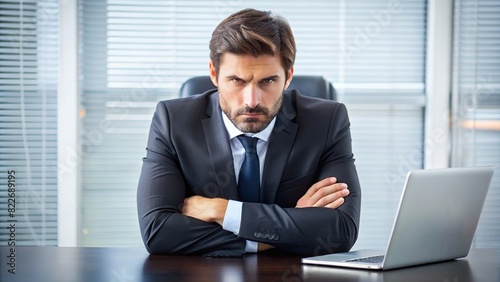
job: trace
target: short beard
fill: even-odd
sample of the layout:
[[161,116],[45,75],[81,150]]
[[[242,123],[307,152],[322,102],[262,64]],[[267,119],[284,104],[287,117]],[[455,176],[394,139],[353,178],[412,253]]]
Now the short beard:
[[[234,111],[228,107],[224,100],[221,98],[221,106],[222,110],[235,126],[241,131],[245,133],[256,133],[264,130],[277,115],[282,105],[283,95],[281,95],[279,99],[273,106],[270,110],[259,105],[253,108],[247,107],[241,108]],[[248,118],[243,121],[238,123],[237,117],[244,114],[248,114],[250,113],[259,113],[264,114],[265,118],[262,122],[254,118]]]

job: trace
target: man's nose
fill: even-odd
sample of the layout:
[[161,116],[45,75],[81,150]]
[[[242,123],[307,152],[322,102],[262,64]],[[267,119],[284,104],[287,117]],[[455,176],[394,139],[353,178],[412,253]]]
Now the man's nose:
[[261,94],[259,89],[255,84],[249,83],[248,83],[244,90],[244,101],[243,99],[244,104],[251,108],[253,108],[259,104],[261,99]]

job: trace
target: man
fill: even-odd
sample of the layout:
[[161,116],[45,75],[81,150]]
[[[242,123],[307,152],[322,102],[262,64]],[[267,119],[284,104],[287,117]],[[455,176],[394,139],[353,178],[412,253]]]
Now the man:
[[147,250],[153,254],[201,254],[209,256],[236,256],[275,248],[304,255],[315,255],[350,250],[358,237],[361,193],[351,148],[350,125],[345,105],[336,102],[306,97],[294,90],[285,91],[293,77],[296,48],[292,31],[285,20],[268,12],[246,9],[230,16],[217,26],[210,41],[210,77],[218,89],[187,98],[159,102],[153,118],[148,143],[138,187],[138,210],[141,232]]

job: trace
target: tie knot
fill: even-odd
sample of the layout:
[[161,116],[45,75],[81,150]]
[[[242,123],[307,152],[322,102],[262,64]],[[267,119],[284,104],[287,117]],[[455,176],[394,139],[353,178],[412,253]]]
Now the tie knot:
[[239,135],[238,138],[242,144],[245,149],[246,152],[249,153],[256,153],[256,146],[258,139],[259,138],[250,137],[243,135]]

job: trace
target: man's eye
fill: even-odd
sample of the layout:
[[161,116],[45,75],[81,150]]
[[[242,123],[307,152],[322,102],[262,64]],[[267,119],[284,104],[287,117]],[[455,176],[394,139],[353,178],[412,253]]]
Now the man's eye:
[[244,84],[244,81],[242,79],[234,78],[231,80],[237,84]]
[[264,84],[271,84],[276,80],[272,79],[266,79],[261,82]]

